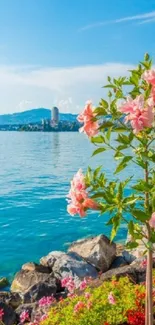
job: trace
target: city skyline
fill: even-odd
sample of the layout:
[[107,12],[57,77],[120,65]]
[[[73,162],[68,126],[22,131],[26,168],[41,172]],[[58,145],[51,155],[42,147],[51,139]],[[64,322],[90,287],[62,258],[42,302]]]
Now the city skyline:
[[45,107],[58,106],[62,112],[78,113],[83,107],[86,100],[92,100],[95,106],[100,98],[105,96],[105,92],[102,87],[105,83],[107,75],[118,76],[127,74],[127,70],[132,68],[143,56],[146,51],[155,57],[155,49],[153,41],[155,25],[155,4],[153,0],[148,1],[144,0],[131,1],[113,0],[109,3],[101,0],[83,0],[71,2],[67,0],[44,0],[29,0],[21,2],[20,0],[0,0],[0,28],[1,32],[0,51],[0,114],[19,112],[39,107]]

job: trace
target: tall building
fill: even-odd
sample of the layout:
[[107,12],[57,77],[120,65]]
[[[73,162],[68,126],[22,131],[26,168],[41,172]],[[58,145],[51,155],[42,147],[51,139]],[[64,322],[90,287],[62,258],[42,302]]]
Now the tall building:
[[59,122],[59,109],[57,107],[53,107],[52,110],[52,121],[54,124],[58,124]]

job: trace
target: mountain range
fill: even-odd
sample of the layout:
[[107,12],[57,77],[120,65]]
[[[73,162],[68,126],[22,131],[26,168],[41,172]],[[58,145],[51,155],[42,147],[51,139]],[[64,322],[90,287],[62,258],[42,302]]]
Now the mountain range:
[[[33,109],[18,113],[8,114],[0,115],[0,125],[19,125],[26,124],[37,123],[41,122],[42,119],[51,119],[51,111],[50,109],[42,108],[36,108],[38,109]],[[72,122],[76,121],[77,116],[76,114],[66,113],[60,113],[59,116],[59,120],[62,121],[67,121]]]

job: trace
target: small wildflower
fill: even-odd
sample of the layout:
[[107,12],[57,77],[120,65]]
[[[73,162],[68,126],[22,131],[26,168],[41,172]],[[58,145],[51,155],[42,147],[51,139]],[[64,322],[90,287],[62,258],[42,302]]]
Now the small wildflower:
[[55,298],[52,296],[46,296],[48,297],[45,296],[43,297],[39,300],[39,307],[49,306],[50,305],[55,302]]
[[116,302],[114,297],[112,293],[111,292],[108,296],[108,299],[109,303],[114,305]]
[[89,292],[85,292],[85,298],[88,299],[92,296],[91,295]]
[[24,311],[20,314],[20,322],[23,323],[26,321],[28,321],[30,317],[29,314],[30,313],[26,310]]
[[81,301],[80,301],[75,305],[74,310],[75,314],[76,313],[80,311],[84,308],[85,308],[85,304]]
[[0,318],[1,322],[4,315],[4,310],[2,309],[0,309]]
[[86,289],[87,285],[87,282],[85,278],[80,284],[80,290],[82,290]]

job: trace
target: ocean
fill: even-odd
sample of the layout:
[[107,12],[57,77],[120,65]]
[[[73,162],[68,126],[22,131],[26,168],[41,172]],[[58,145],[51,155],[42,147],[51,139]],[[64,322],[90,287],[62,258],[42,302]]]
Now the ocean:
[[[113,160],[111,151],[90,158],[94,147],[84,134],[74,133],[58,133],[0,132],[0,276],[7,276],[10,280],[24,263],[32,261],[38,262],[41,257],[54,250],[61,250],[66,251],[71,242],[84,237],[95,235],[102,233],[109,236],[110,232],[110,228],[106,225],[109,215],[100,216],[92,211],[86,218],[72,217],[66,212],[66,196],[69,190],[71,179],[80,167],[85,171],[88,165],[95,168],[99,165],[103,164],[103,168],[109,181],[113,179],[113,174],[116,164]],[[141,177],[139,169],[131,164],[121,175],[121,179],[134,174],[133,183],[137,177]],[[121,241],[125,240],[127,233],[126,225],[122,224],[116,240]],[[116,176],[119,178],[120,174]]]

